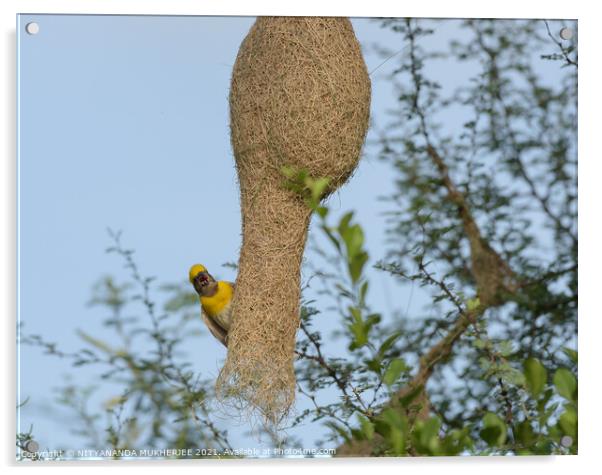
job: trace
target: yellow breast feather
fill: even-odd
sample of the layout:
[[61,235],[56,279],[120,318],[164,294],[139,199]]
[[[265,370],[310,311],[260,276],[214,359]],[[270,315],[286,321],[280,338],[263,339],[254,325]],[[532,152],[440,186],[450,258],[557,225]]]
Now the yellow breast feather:
[[228,282],[222,281],[218,281],[217,291],[213,296],[207,297],[200,297],[201,302],[203,309],[209,317],[215,318],[220,316],[224,312],[228,311],[233,295],[233,288]]

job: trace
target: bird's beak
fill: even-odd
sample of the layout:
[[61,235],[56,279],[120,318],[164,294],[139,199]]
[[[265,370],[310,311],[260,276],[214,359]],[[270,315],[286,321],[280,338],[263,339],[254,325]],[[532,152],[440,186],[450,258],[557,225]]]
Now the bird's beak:
[[206,272],[201,272],[196,275],[193,280],[193,285],[195,289],[195,291],[199,294],[201,294],[203,287],[209,284],[210,280],[210,275],[205,271]]

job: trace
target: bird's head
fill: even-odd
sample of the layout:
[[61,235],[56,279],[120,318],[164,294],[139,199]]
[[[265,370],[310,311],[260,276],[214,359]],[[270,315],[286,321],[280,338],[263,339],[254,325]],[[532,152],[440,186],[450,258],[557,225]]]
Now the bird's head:
[[214,291],[216,286],[216,281],[202,264],[195,264],[190,268],[189,273],[189,280],[192,284],[198,294],[202,296],[210,295]]

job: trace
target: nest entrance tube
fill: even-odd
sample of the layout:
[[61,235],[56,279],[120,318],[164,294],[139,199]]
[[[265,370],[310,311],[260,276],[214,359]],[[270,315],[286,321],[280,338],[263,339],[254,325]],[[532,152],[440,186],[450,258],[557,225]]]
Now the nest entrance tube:
[[368,126],[370,102],[370,81],[358,43],[349,20],[345,18],[296,17],[259,17],[240,47],[233,71],[230,94],[230,115],[231,137],[240,187],[243,237],[235,295],[232,304],[232,324],[228,337],[228,357],[216,384],[218,397],[232,401],[243,408],[258,412],[266,422],[277,424],[288,412],[294,401],[296,387],[293,363],[296,333],[299,326],[300,270],[311,213],[301,197],[286,189],[282,168],[287,166],[306,171],[312,176],[329,178],[328,193],[332,193],[351,176],[358,162]]

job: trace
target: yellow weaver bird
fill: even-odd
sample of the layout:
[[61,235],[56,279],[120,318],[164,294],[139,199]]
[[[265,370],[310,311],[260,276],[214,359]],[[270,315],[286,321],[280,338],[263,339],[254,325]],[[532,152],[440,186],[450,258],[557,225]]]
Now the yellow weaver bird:
[[231,304],[234,292],[235,284],[225,281],[216,281],[202,264],[195,264],[190,268],[189,275],[189,279],[195,290],[199,296],[201,305],[201,316],[213,336],[220,341],[223,345],[227,347],[227,336],[231,323]]

